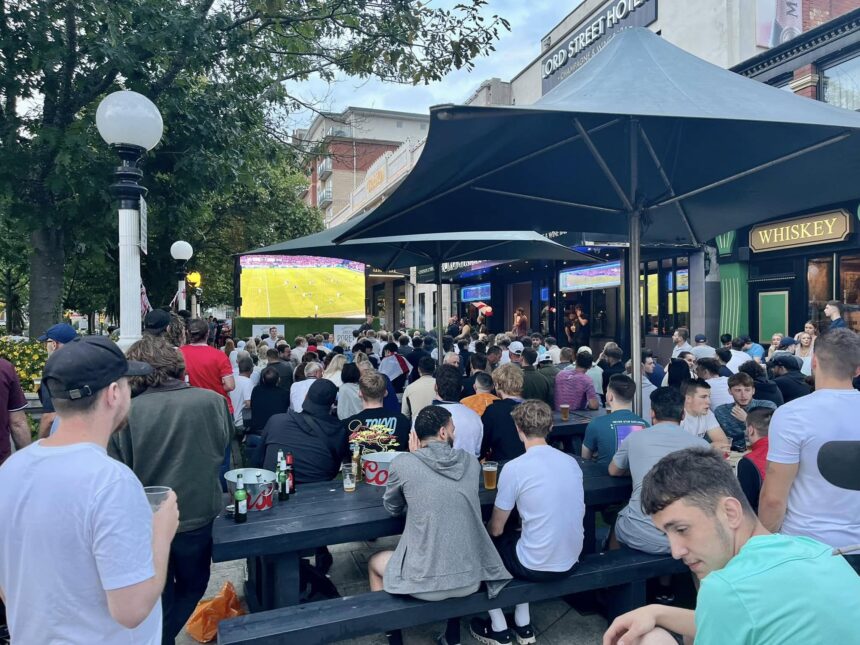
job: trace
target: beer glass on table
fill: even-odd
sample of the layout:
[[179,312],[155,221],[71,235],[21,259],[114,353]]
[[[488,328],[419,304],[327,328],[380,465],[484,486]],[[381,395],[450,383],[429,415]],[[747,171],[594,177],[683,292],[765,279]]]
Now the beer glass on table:
[[482,468],[484,484],[484,488],[487,490],[495,490],[497,486],[498,462],[492,461],[487,461],[482,464]]
[[561,419],[565,422],[569,420],[570,410],[570,404],[560,404],[560,409]]
[[343,486],[343,490],[349,493],[354,492],[356,488],[356,474],[353,463],[351,462],[342,465]]

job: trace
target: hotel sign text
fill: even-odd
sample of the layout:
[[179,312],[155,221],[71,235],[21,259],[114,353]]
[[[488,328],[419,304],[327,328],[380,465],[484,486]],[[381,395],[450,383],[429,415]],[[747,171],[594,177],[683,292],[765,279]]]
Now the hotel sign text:
[[788,249],[844,241],[853,231],[853,220],[848,212],[842,209],[776,222],[761,224],[752,228],[750,232],[750,248],[755,252],[762,252]]

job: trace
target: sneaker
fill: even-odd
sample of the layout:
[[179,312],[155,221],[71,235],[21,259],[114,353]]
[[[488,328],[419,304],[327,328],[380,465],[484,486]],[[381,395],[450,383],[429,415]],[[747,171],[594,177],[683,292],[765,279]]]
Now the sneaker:
[[486,645],[510,645],[513,641],[513,639],[510,628],[499,632],[493,631],[490,619],[474,618],[470,621],[470,632],[473,638]]
[[535,632],[532,625],[530,623],[522,627],[514,625],[513,630],[514,634],[519,645],[529,645],[537,642]]

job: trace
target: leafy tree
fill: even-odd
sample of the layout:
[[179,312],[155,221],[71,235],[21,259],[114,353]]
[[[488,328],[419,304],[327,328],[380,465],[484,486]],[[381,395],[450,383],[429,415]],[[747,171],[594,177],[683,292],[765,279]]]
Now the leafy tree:
[[[465,0],[451,8],[435,8],[414,0],[153,0],[0,0],[0,195],[8,199],[10,217],[30,233],[30,330],[40,331],[60,318],[66,265],[99,253],[109,261],[116,223],[105,189],[113,160],[93,128],[95,106],[107,92],[121,88],[137,90],[155,101],[164,114],[167,131],[161,147],[146,163],[159,246],[212,209],[228,207],[213,198],[226,186],[258,174],[245,172],[246,154],[265,150],[264,136],[286,139],[276,117],[304,103],[288,90],[314,73],[328,80],[338,72],[411,83],[429,82],[491,50],[500,30],[509,27],[502,18],[482,16],[487,0]],[[84,277],[102,262],[101,257],[69,279],[67,295],[71,303],[84,296]]]

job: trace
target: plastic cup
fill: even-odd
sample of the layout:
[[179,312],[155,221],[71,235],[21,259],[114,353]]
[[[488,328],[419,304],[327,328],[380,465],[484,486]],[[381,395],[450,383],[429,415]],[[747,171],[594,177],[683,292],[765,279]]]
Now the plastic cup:
[[343,482],[343,490],[349,493],[354,492],[356,488],[356,476],[354,463],[343,464],[342,470]]
[[568,421],[570,412],[570,404],[561,404],[560,409],[561,419],[564,421]]
[[482,468],[484,483],[484,488],[487,490],[495,490],[497,486],[498,462],[490,461],[482,463]]
[[156,512],[158,508],[165,500],[172,489],[166,486],[149,486],[144,488],[147,499],[153,512]]

